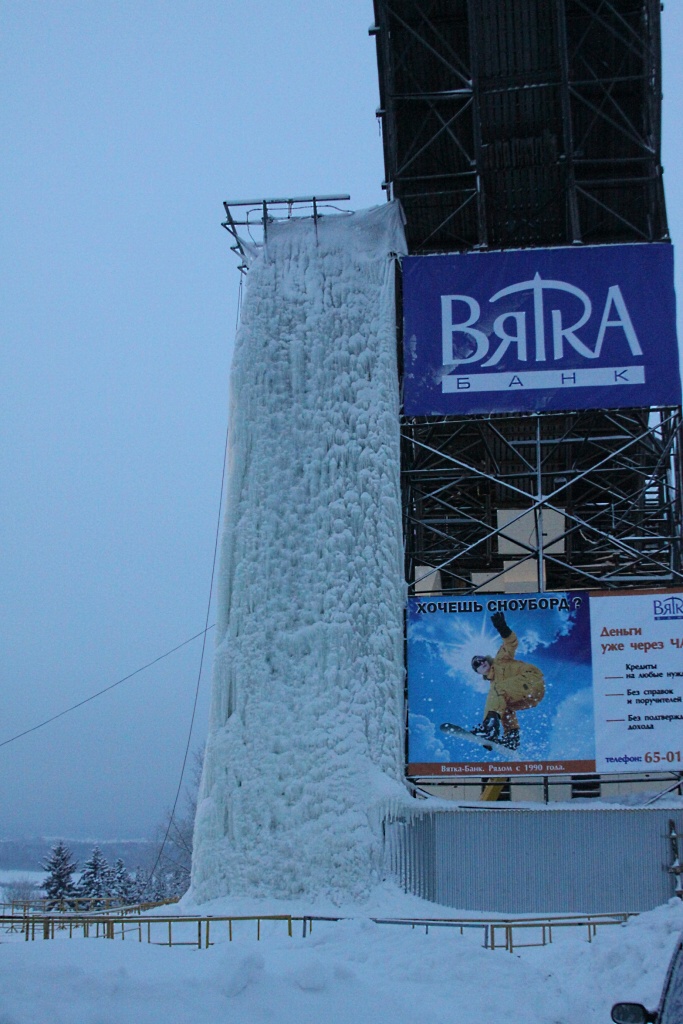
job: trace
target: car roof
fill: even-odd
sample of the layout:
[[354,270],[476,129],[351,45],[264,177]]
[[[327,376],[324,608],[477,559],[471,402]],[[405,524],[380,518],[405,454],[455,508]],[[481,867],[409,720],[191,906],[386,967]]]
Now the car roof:
[[670,959],[658,1007],[658,1019],[663,1006],[671,983],[674,968],[680,951],[683,946],[683,932],[681,932],[678,937],[677,941]]

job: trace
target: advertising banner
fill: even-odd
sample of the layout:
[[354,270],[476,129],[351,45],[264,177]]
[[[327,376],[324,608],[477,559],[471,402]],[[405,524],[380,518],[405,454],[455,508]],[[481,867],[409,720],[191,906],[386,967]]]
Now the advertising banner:
[[663,243],[520,250],[407,257],[403,259],[404,360],[404,410],[406,415],[448,415],[524,411],[549,411],[681,404],[681,393],[673,280],[673,246]]
[[514,776],[683,770],[683,592],[570,592],[557,593],[410,599],[408,607],[408,775],[445,778],[451,775]]

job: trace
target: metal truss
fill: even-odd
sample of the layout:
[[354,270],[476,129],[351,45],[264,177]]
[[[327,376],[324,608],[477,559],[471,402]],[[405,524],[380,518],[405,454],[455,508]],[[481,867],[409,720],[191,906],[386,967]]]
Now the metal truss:
[[486,229],[481,204],[483,197],[478,178],[475,134],[479,121],[470,57],[468,12],[466,0],[425,0],[419,3],[402,0],[375,0],[376,25],[370,31],[376,35],[381,105],[377,114],[382,118],[386,179],[390,198],[400,198],[408,217],[409,245],[412,251],[446,251],[476,246]]
[[660,161],[661,72],[658,0],[375,0],[376,35],[387,188],[392,198],[400,198],[407,215],[409,248],[412,253],[453,251],[474,248],[663,240],[668,238]]
[[470,594],[479,590],[493,591],[642,588],[683,585],[683,568],[680,454],[683,437],[680,408],[660,408],[566,413],[402,420],[403,498],[408,593]]

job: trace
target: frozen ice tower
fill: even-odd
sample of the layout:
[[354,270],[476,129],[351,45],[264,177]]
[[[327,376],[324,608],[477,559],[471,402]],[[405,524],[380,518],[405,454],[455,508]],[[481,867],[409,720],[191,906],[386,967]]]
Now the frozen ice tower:
[[285,897],[327,895],[335,899],[362,898],[379,877],[383,812],[402,791],[403,733],[403,582],[393,253],[406,251],[399,208],[392,203],[354,214],[290,220],[269,225],[267,244],[250,249],[250,265],[231,377],[231,414],[227,504],[223,528],[212,708],[195,831],[192,895],[199,902],[226,895]]

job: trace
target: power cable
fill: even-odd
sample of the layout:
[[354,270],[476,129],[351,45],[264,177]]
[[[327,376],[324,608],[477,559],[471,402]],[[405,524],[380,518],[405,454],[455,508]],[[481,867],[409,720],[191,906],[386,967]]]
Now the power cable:
[[[226,430],[219,503],[215,535],[211,576],[204,629],[173,648],[101,690],[28,729],[0,742],[0,748],[42,728],[115,688],[169,656],[196,639],[202,635],[202,646],[197,680],[186,746],[177,789],[167,828],[154,865],[149,877],[154,875],[164,850],[172,826],[177,827],[174,820],[188,758],[198,701],[200,683],[205,654],[207,633],[215,627],[215,623],[208,625],[210,612],[217,556],[227,460],[229,426]],[[239,301],[241,305],[242,283],[240,278],[240,286]]]
[[0,747],[7,745],[27,735],[40,729],[113,689],[161,661],[201,636],[206,640],[206,633],[216,625],[205,625],[205,629],[184,641],[173,648],[120,679],[101,690],[30,728],[23,731],[5,740],[0,742]]
[[226,429],[219,501],[214,543],[213,558],[205,623],[207,624],[204,632],[193,705],[185,750],[177,788],[167,827],[154,864],[149,875],[150,880],[154,876],[164,851],[171,829],[175,824],[175,815],[182,787],[183,780],[190,749],[192,734],[196,713],[206,645],[206,634],[208,630],[208,620],[210,613],[220,533],[220,527],[227,461],[229,425]]

